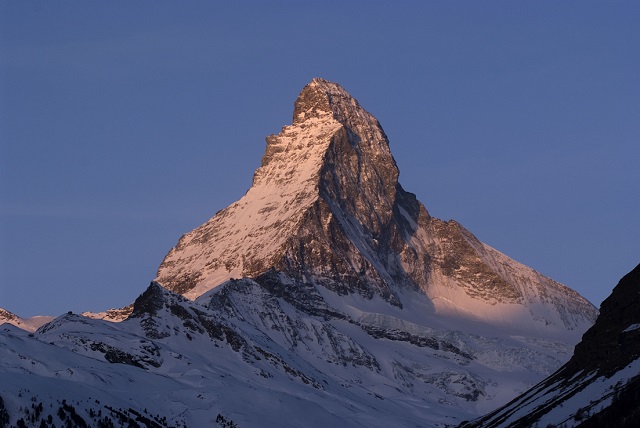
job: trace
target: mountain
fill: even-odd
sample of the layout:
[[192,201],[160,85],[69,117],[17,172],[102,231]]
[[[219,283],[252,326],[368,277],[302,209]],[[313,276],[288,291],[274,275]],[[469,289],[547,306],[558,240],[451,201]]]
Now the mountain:
[[532,426],[593,427],[637,427],[640,423],[640,408],[638,404],[640,397],[640,264],[620,280],[610,296],[603,301],[596,323],[584,335],[581,342],[576,345],[574,355],[565,365],[551,376],[505,406],[475,421],[460,426],[465,427],[528,427]]
[[4,309],[0,308],[0,325],[7,323],[15,326],[30,332],[34,331],[41,326],[51,321],[55,317],[47,316],[37,316],[25,319],[18,316]]
[[315,78],[295,100],[293,124],[267,139],[267,147],[250,189],[242,198],[179,240],[160,265],[157,277],[131,306],[102,314],[64,314],[30,335],[11,326],[0,327],[0,422],[4,411],[9,424],[51,425],[50,416],[65,424],[100,426],[188,426],[283,427],[444,426],[475,418],[511,400],[568,361],[573,346],[598,315],[596,309],[576,292],[511,259],[479,241],[458,222],[434,219],[414,195],[402,189],[388,140],[378,121],[338,84]]
[[432,217],[414,195],[405,191],[398,182],[399,171],[390,150],[388,139],[378,121],[339,85],[322,79],[315,79],[302,90],[294,105],[293,125],[283,128],[280,134],[267,137],[267,147],[250,189],[239,201],[222,210],[206,223],[183,236],[160,265],[156,280],[170,290],[195,298],[233,278],[257,278],[271,271],[283,274],[291,281],[318,290],[328,290],[338,295],[358,295],[370,300],[379,298],[401,309],[405,304],[401,296],[415,291],[429,297],[433,312],[504,326],[562,334],[567,331],[584,331],[595,319],[596,309],[574,291],[516,262],[481,242],[456,221],[445,222]]

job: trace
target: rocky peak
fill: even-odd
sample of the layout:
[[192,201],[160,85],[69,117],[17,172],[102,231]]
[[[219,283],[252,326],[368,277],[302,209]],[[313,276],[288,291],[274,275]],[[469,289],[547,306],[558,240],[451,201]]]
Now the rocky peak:
[[377,119],[367,111],[341,85],[316,77],[301,92],[294,104],[293,126],[305,127],[307,123],[317,120],[333,120],[343,125],[332,136],[330,145],[326,148],[321,166],[319,187],[321,196],[330,204],[335,204],[352,216],[374,235],[380,235],[382,227],[389,222],[393,214],[399,172],[395,161],[390,151],[388,139]]
[[[340,85],[320,78],[315,78],[304,87],[294,104],[293,125],[284,128],[280,134],[267,137],[267,146],[259,169],[254,177],[254,186],[260,183],[255,179],[274,174],[272,170],[285,171],[286,176],[295,177],[296,159],[306,160],[320,156],[319,161],[307,166],[314,169],[314,180],[318,173],[323,177],[323,184],[338,181],[339,186],[349,180],[354,180],[359,184],[369,179],[380,181],[385,193],[393,200],[399,172],[390,150],[387,137],[378,121],[368,112]],[[341,170],[341,166],[346,166],[349,171]],[[344,195],[333,195],[343,200]],[[299,144],[308,138],[305,145]],[[267,168],[275,159],[276,163]],[[381,190],[377,188],[372,190],[377,192]]]
[[135,318],[139,318],[147,315],[155,315],[166,306],[168,302],[178,297],[164,288],[159,283],[152,281],[148,288],[137,298],[133,304],[133,309],[130,317]]
[[[294,103],[293,125],[297,125],[313,118],[322,118],[329,115],[355,133],[366,137],[370,137],[377,133],[383,133],[378,121],[368,112],[339,84],[320,78],[314,78],[309,84],[305,86]],[[384,142],[389,143],[384,136]]]
[[[158,281],[174,291],[186,294],[208,279],[216,285],[232,277],[243,276],[255,277],[271,268],[298,264],[295,260],[299,255],[285,254],[297,247],[302,233],[313,239],[328,234],[327,239],[335,241],[336,227],[344,235],[348,223],[361,230],[370,244],[383,235],[383,229],[391,223],[398,184],[398,169],[389,149],[388,140],[378,121],[339,85],[322,79],[315,79],[303,89],[294,106],[294,124],[283,128],[280,134],[267,137],[267,146],[260,166],[255,172],[252,186],[242,199],[220,212],[205,224],[184,236],[159,268]],[[323,253],[336,253],[335,243],[323,242]],[[361,269],[365,261],[348,261],[350,268]],[[211,287],[211,283],[188,295],[194,298]],[[315,229],[302,232],[305,227]],[[322,233],[316,227],[325,227]],[[310,266],[308,257],[304,266]]]
[[342,87],[336,84],[332,83],[320,78],[314,78],[310,83],[305,86],[294,103],[293,124],[299,124],[311,118],[320,118],[329,115],[333,116],[334,112],[331,103],[332,93],[334,97],[343,92],[345,92]]

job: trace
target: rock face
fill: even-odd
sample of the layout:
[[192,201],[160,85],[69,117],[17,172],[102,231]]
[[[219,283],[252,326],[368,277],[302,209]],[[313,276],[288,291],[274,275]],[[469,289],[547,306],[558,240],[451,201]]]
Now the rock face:
[[636,427],[640,424],[640,409],[637,404],[640,397],[640,264],[635,269],[622,278],[609,297],[602,303],[600,313],[595,324],[584,335],[581,342],[576,345],[574,355],[564,366],[550,377],[507,405],[476,421],[462,425],[466,427],[527,427],[531,426]]
[[633,361],[640,357],[640,264],[629,273],[622,278],[608,298],[603,301],[596,323],[584,334],[581,342],[577,344],[574,354],[566,366],[567,374],[573,374],[579,371],[596,371],[602,375],[609,376],[625,367]]
[[[206,223],[183,236],[159,267],[157,281],[167,288],[193,299],[232,278],[257,277],[273,269],[298,282],[311,283],[342,295],[358,294],[368,299],[378,296],[392,305],[402,307],[401,290],[414,290],[428,295],[438,313],[451,313],[487,322],[512,325],[515,319],[520,324],[532,323],[548,330],[550,325],[558,331],[586,329],[595,319],[596,309],[575,292],[510,259],[479,241],[458,222],[434,219],[412,193],[405,191],[398,182],[399,171],[389,148],[389,141],[378,121],[339,85],[322,79],[315,79],[303,89],[295,103],[293,124],[284,128],[280,134],[269,136],[261,165],[255,173],[252,186],[242,199],[218,213]],[[505,311],[496,309],[505,305],[510,309]]]
[[[377,241],[393,222],[393,207],[396,199],[398,170],[389,150],[387,139],[378,122],[338,85],[320,79],[316,79],[303,90],[295,104],[294,124],[267,138],[267,147],[260,167],[255,173],[252,187],[241,200],[220,212],[207,223],[181,238],[180,242],[166,257],[159,269],[157,280],[169,289],[196,297],[232,277],[254,277],[272,268],[300,279],[312,275],[328,287],[343,292],[358,292],[370,296],[377,293],[393,300],[387,273],[376,270],[375,250],[384,244]],[[353,242],[347,235],[347,227],[362,234],[360,242]]]

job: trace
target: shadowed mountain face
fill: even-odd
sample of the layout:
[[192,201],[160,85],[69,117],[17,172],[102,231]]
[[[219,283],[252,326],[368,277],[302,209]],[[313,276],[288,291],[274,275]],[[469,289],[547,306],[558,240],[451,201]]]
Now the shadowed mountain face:
[[589,329],[584,335],[581,342],[576,345],[574,355],[566,366],[567,373],[572,375],[580,371],[596,371],[601,375],[609,376],[625,367],[633,361],[640,357],[640,264],[636,268],[622,278],[608,298],[604,300],[601,306],[599,315],[594,326]]
[[581,342],[577,344],[572,358],[556,373],[504,407],[476,421],[462,426],[467,427],[527,427],[535,425],[544,426],[618,427],[637,427],[640,422],[640,409],[637,404],[640,397],[640,264],[635,269],[623,277],[606,300],[602,303],[600,313],[595,324],[584,334]]

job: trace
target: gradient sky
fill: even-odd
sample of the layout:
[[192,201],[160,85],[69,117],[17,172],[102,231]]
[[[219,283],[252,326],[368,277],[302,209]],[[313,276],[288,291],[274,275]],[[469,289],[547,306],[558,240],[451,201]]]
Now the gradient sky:
[[388,135],[404,189],[415,193],[435,217],[458,220],[482,241],[574,289],[598,306],[619,280],[640,261],[640,2],[542,1],[367,2],[351,1],[166,2],[4,1],[0,7],[0,306],[22,316],[104,310],[129,304],[147,287],[166,252],[186,233],[244,194],[264,152],[264,138],[291,123],[294,101],[303,86],[316,76],[338,82],[379,120]]

